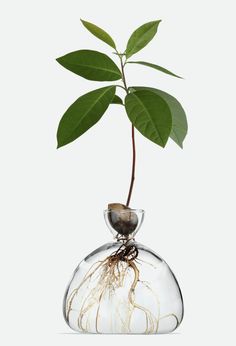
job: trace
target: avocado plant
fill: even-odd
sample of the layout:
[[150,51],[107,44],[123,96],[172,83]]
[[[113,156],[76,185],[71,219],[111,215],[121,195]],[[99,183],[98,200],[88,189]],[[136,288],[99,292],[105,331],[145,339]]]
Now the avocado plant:
[[[132,148],[132,168],[131,179],[127,197],[126,204],[115,204],[109,205],[115,207],[120,206],[124,208],[129,208],[135,177],[136,151],[135,142],[135,128],[145,137],[161,147],[165,147],[170,137],[179,147],[183,148],[183,142],[187,133],[187,121],[184,109],[175,97],[164,91],[152,87],[144,86],[128,86],[126,81],[125,70],[129,64],[134,64],[141,65],[161,72],[177,78],[181,78],[180,76],[156,64],[143,61],[133,61],[129,59],[146,46],[153,38],[156,34],[161,20],[157,20],[146,23],[135,30],[130,37],[127,43],[125,51],[120,52],[111,36],[105,31],[99,27],[87,21],[81,20],[82,24],[88,31],[111,47],[115,55],[118,59],[120,66],[119,68],[112,59],[105,54],[94,50],[89,50],[85,49],[74,51],[56,59],[58,63],[68,70],[86,79],[94,81],[104,81],[113,82],[113,84],[91,91],[79,97],[67,110],[62,117],[58,127],[57,136],[58,148],[62,147],[72,142],[78,138],[99,121],[111,103],[112,104],[123,105],[131,124]],[[124,99],[115,94],[117,88],[123,89],[125,93]],[[115,84],[114,81],[121,81],[121,84]]]

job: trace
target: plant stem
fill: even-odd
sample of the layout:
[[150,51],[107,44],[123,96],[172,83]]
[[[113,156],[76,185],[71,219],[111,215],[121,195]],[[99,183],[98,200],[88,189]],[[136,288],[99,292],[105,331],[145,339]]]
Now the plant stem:
[[135,134],[134,127],[132,124],[132,157],[133,155],[132,162],[132,168],[131,179],[129,191],[126,204],[127,208],[129,205],[133,189],[134,182],[135,178],[135,173],[136,157],[136,153],[135,138]]
[[[127,197],[126,206],[128,207],[130,203],[131,198],[134,184],[135,177],[136,159],[136,153],[135,136],[135,132],[133,124],[132,124],[131,128],[132,136],[132,167],[131,178],[128,195]],[[126,81],[124,69],[123,56],[124,55],[118,54],[120,59],[122,76],[123,85],[126,92],[128,94],[129,92]]]
[[127,95],[128,93],[128,89],[125,76],[124,69],[124,65],[123,61],[122,56],[120,56],[121,68],[122,75],[122,79]]

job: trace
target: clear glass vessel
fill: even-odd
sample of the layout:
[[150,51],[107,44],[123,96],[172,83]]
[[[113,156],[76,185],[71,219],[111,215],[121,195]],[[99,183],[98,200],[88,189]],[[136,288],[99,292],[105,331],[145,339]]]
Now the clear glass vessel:
[[107,209],[104,213],[106,222],[116,240],[100,247],[87,256],[77,267],[70,282],[65,294],[63,307],[65,320],[73,330],[84,333],[145,334],[170,333],[178,327],[183,317],[183,298],[177,280],[166,262],[158,255],[150,249],[135,241],[134,237],[141,226],[144,216],[144,210],[128,209],[116,211]]

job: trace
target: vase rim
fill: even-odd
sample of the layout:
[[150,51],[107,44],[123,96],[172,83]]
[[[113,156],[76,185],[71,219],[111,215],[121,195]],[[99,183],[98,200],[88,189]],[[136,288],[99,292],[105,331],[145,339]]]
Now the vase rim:
[[[119,209],[119,213],[123,213],[132,212],[140,213],[144,214],[145,212],[145,210],[144,209],[136,208],[138,209],[132,208],[127,209],[129,208],[125,209]],[[109,209],[105,209],[104,212],[105,213],[116,209],[107,208]]]

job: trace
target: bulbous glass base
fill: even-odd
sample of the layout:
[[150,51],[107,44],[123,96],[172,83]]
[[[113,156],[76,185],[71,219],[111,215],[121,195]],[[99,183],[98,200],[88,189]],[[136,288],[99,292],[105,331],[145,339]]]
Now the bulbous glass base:
[[174,331],[182,321],[183,315],[183,300],[179,286],[174,275],[166,262],[151,250],[131,239],[125,242],[118,241],[105,244],[90,254],[79,264],[67,289],[64,299],[64,316],[69,326],[76,331],[87,333],[116,333],[145,334],[168,333]]

